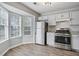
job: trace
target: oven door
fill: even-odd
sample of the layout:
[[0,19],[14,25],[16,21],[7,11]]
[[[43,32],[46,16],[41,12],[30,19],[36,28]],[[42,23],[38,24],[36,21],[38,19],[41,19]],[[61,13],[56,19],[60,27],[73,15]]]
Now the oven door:
[[71,44],[71,40],[70,37],[66,37],[60,36],[55,36],[55,42],[58,43],[67,44]]

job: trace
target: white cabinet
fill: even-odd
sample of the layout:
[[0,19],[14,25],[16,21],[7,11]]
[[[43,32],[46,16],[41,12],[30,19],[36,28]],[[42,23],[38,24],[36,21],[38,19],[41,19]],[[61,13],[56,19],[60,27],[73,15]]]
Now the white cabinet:
[[39,19],[37,20],[42,20],[47,21],[48,20],[48,16],[42,16],[37,18]]
[[56,14],[56,21],[69,21],[70,19],[70,13],[66,12],[68,13],[64,13]]
[[56,15],[56,19],[65,19],[70,17],[70,15],[67,11],[67,13],[63,13],[59,14]]
[[72,49],[78,50],[79,52],[79,35],[72,35]]
[[74,11],[76,12],[71,12],[71,25],[79,25],[79,11]]
[[48,18],[48,25],[56,25],[56,22],[55,15],[49,15]]
[[38,20],[42,20],[42,17],[38,17]]
[[72,26],[70,27],[71,31],[74,31],[79,32],[79,26]]
[[56,29],[65,28],[70,28],[70,23],[67,21],[63,21],[65,22],[58,22],[56,26]]
[[71,19],[70,23],[71,27],[70,26],[71,31],[78,32],[79,34],[79,11],[73,11],[75,12],[71,12]]
[[55,47],[55,33],[49,32],[47,34],[47,43],[50,47],[51,46]]

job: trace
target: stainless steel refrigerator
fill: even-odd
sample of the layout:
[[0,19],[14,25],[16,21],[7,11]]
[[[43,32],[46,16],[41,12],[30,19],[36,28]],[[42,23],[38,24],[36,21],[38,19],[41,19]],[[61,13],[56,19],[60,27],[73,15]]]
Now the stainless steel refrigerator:
[[35,43],[37,44],[46,45],[46,40],[47,42],[46,36],[48,29],[48,23],[44,22],[37,22],[36,25],[37,25],[36,28],[36,38]]

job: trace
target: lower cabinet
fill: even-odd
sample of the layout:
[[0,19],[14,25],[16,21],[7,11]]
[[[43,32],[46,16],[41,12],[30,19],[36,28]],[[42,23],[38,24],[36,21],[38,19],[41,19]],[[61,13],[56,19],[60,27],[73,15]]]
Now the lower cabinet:
[[79,35],[72,35],[72,49],[79,51]]
[[54,36],[55,38],[55,33],[48,32],[47,35],[47,45],[55,47],[55,39]]

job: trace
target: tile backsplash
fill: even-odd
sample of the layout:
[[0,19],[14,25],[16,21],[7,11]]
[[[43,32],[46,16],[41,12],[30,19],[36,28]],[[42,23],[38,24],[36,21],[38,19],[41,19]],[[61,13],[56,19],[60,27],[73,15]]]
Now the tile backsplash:
[[56,26],[48,26],[48,32],[55,32],[56,30]]

